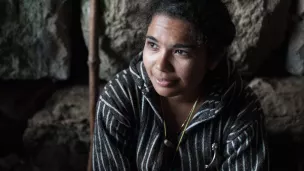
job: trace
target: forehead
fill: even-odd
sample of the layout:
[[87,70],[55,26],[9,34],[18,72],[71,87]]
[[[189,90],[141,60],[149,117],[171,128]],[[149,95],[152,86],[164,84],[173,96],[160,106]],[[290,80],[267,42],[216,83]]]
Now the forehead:
[[159,41],[166,42],[170,41],[177,42],[192,42],[193,40],[193,33],[192,24],[186,21],[176,18],[165,15],[155,15],[152,19],[152,20],[148,28],[147,34],[148,36],[152,36],[158,40]]

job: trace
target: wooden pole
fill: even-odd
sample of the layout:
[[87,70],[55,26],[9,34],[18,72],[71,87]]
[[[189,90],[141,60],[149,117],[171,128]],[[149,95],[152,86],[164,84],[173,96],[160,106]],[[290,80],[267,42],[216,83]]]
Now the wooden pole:
[[100,62],[98,54],[99,50],[98,42],[98,38],[99,38],[97,26],[99,12],[99,5],[98,0],[90,0],[90,4],[89,31],[90,29],[89,36],[89,54],[88,58],[89,76],[89,99],[90,125],[90,149],[87,168],[87,171],[92,171],[92,150],[93,142],[94,124],[96,108],[96,104],[99,92],[98,93],[99,88],[98,84],[99,66]]

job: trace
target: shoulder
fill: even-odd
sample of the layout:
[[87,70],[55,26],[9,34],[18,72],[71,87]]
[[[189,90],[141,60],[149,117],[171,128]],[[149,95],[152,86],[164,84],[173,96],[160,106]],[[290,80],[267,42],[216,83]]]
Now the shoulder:
[[137,88],[136,87],[134,80],[131,75],[129,69],[126,69],[116,74],[104,87],[101,93],[100,97],[104,98],[105,99],[119,100],[119,99],[123,100],[130,99],[132,94],[133,89]]
[[[107,109],[109,109],[105,111],[110,111],[111,115],[115,116],[117,119],[122,121],[131,120],[135,112],[135,102],[137,101],[139,92],[137,87],[131,74],[129,69],[125,69],[114,76],[104,87],[100,94],[98,106],[103,107]],[[103,116],[107,115],[108,114],[104,114]]]
[[254,121],[257,119],[258,119],[264,115],[261,106],[260,101],[258,97],[254,92],[251,87],[250,88],[247,84],[244,89],[243,89],[238,101],[239,101],[239,110],[237,116],[240,120],[241,118],[245,119],[248,119]]
[[227,108],[230,112],[229,113],[229,117],[235,118],[237,120],[244,120],[242,121],[248,120],[246,121],[254,120],[258,118],[263,115],[263,113],[258,96],[255,94],[253,90],[245,81],[241,80],[242,81],[235,81],[235,83],[231,85],[228,89],[224,94],[225,94],[222,98],[226,105],[226,110]]
[[106,88],[106,86],[115,85],[121,85],[125,87],[129,87],[134,85],[134,80],[132,76],[129,68],[127,68],[123,70],[118,73],[109,81],[108,80],[108,84],[104,87]]
[[247,85],[241,90],[241,92],[238,97],[233,104],[233,106],[235,109],[231,114],[230,118],[232,122],[231,122],[230,126],[228,139],[233,139],[239,136],[243,133],[249,133],[247,132],[255,133],[251,131],[254,130],[260,127],[263,127],[264,123],[264,114],[262,109],[260,103],[259,99],[252,89]]

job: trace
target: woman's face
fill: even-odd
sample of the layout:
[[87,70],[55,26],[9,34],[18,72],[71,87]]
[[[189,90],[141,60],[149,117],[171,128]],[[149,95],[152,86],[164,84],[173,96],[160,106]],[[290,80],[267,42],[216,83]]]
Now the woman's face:
[[144,50],[143,51],[143,62],[153,86],[158,94],[162,96],[169,97],[184,95],[189,95],[194,93],[198,93],[199,85],[202,81],[206,72],[206,52],[204,46],[198,46],[192,29],[191,24],[185,21],[164,15],[155,15],[152,19],[147,32]]

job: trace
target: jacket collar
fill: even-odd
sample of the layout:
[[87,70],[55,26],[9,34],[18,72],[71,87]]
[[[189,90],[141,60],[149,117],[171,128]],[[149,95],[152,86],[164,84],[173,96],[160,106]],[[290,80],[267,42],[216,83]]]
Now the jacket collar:
[[142,52],[141,52],[134,58],[133,58],[131,62],[129,67],[130,71],[135,82],[135,85],[142,91],[143,95],[149,95],[153,89],[152,83],[151,82],[149,78],[145,68],[143,64],[143,59]]

